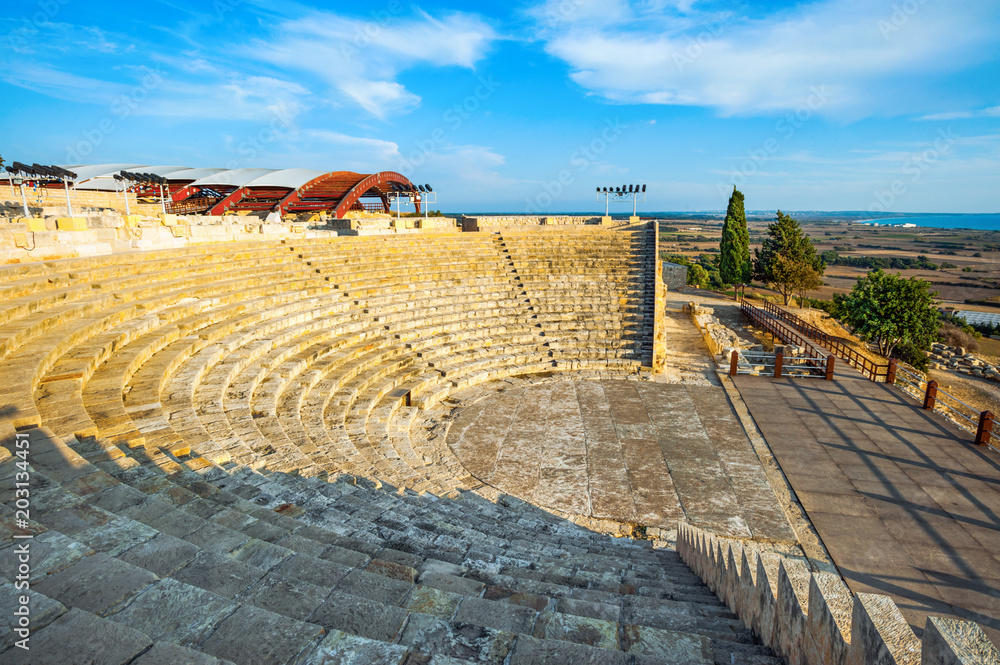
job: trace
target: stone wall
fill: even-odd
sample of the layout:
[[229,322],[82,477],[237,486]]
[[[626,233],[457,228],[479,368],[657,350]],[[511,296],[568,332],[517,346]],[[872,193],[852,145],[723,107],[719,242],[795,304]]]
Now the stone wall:
[[196,244],[274,240],[337,235],[334,231],[312,229],[306,224],[268,224],[255,217],[196,217],[186,218],[169,215],[160,218],[126,217],[114,213],[70,218],[35,218],[27,220],[12,220],[0,218],[0,264],[5,264],[104,255],[143,250],[178,248]]
[[679,264],[664,261],[662,264],[662,278],[667,287],[673,291],[686,286],[687,272],[687,267]]
[[456,230],[456,219],[447,217],[404,217],[398,218],[387,215],[356,217],[352,214],[341,220],[332,219],[327,222],[328,227],[340,231],[345,235],[367,235],[383,233],[393,233],[411,230]]
[[863,593],[853,594],[835,570],[815,570],[805,558],[769,550],[761,544],[720,537],[682,522],[678,531],[677,549],[683,560],[749,628],[753,629],[765,644],[787,659],[789,665],[963,665],[1000,663],[1000,653],[976,623],[934,617],[928,618],[922,642],[917,638],[893,601],[887,596]]
[[702,334],[708,348],[718,362],[719,357],[725,350],[734,348],[738,349],[744,346],[736,333],[720,323],[714,315],[714,309],[692,302],[684,306],[684,311],[690,315],[693,322]]
[[71,217],[51,216],[40,218],[0,217],[0,264],[17,263],[112,254],[131,251],[178,248],[195,244],[313,238],[343,235],[361,235],[455,231],[454,220],[450,218],[408,219],[397,220],[386,217],[375,217],[353,220],[279,222],[276,215],[266,217],[234,215],[223,216],[133,215],[127,216],[110,212]]
[[524,226],[563,225],[592,225],[601,223],[601,218],[597,216],[537,216],[522,215],[518,216],[466,216],[462,218],[476,220],[480,228],[502,228]]
[[653,235],[654,257],[653,268],[655,272],[653,276],[655,293],[654,300],[653,353],[652,367],[654,373],[662,373],[665,369],[667,349],[666,332],[666,285],[662,277],[664,273],[663,262],[660,256],[658,224],[654,222],[649,222],[649,232]]

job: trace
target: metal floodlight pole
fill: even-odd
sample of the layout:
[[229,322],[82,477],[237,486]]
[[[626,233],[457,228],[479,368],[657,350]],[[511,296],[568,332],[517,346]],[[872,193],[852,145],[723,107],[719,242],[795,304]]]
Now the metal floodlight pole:
[[69,217],[73,217],[73,212],[70,197],[68,183],[67,179],[63,178],[63,180]]
[[605,191],[606,203],[606,212],[605,216],[609,216],[609,208],[610,196],[609,192]]
[[161,210],[164,215],[166,215],[165,201],[164,194],[163,184],[161,182],[159,185],[161,197]]
[[129,189],[127,181],[123,181],[125,203],[126,211],[126,215],[130,215],[129,194]]
[[23,180],[19,178],[18,186],[19,188],[22,200],[22,204],[25,218],[30,217],[26,196],[24,188]]

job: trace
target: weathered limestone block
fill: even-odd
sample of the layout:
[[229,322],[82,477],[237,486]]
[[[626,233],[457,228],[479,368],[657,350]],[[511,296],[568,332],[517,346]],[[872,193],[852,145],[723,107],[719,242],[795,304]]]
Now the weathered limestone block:
[[48,230],[44,219],[31,217],[33,218],[19,218],[17,221],[26,225],[28,232],[36,233]]
[[759,552],[749,547],[745,547],[740,565],[740,588],[738,592],[738,607],[742,609],[739,615],[746,626],[752,627],[758,619],[759,613],[756,597],[756,576],[758,568]]
[[828,573],[814,573],[810,579],[809,600],[806,625],[806,639],[803,646],[803,662],[807,665],[845,665],[848,660],[854,599],[850,591],[839,575]]
[[852,629],[849,665],[920,665],[920,642],[893,601],[888,596],[860,593],[856,595],[852,620]]
[[717,595],[735,612],[737,611],[737,604],[740,598],[741,584],[740,578],[741,570],[741,564],[743,556],[743,547],[741,543],[733,540],[728,549],[726,562],[727,572],[727,583],[723,593]]
[[937,617],[929,617],[925,627],[920,665],[995,665],[1000,662],[1000,653],[979,626],[975,623]]
[[757,617],[752,627],[764,644],[772,647],[777,644],[778,631],[776,623],[778,619],[776,598],[777,594],[777,580],[781,559],[779,555],[769,552],[761,552],[758,558],[757,565],[756,585]]
[[808,607],[808,599],[810,580],[810,572],[804,561],[791,558],[786,558],[781,561],[778,574],[777,611],[777,639],[776,650],[787,658],[790,663],[800,663],[802,658],[806,617],[805,611]]

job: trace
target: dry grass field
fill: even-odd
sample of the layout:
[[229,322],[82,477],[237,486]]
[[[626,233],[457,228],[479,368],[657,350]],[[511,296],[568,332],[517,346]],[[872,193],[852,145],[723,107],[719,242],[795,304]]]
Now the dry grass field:
[[[906,277],[915,277],[931,282],[944,307],[1000,312],[1000,231],[975,231],[956,229],[877,227],[845,222],[799,222],[813,241],[818,252],[834,250],[843,257],[885,257],[916,258],[923,255],[931,262],[938,265],[949,263],[957,267],[934,270],[891,270]],[[665,220],[660,227],[676,228],[678,231],[661,231],[661,251],[670,254],[678,254],[693,259],[704,253],[717,253],[721,234],[722,222],[693,222],[689,220]],[[829,299],[835,294],[849,291],[858,278],[866,274],[868,269],[852,266],[830,265],[825,272],[823,288],[810,293],[810,297]],[[759,247],[771,219],[750,219],[751,249]],[[762,288],[755,288],[761,294],[774,293]]]

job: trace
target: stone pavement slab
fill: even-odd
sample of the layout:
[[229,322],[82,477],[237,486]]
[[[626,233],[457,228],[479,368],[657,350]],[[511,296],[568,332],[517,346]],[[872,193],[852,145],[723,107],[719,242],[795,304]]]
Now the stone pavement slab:
[[470,473],[504,492],[540,506],[586,517],[671,529],[681,519],[733,537],[760,537],[771,541],[794,542],[795,537],[752,446],[724,391],[718,386],[606,380],[600,381],[553,381],[499,392],[461,409],[447,436],[449,445]]

